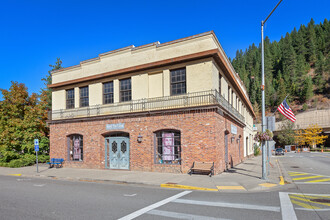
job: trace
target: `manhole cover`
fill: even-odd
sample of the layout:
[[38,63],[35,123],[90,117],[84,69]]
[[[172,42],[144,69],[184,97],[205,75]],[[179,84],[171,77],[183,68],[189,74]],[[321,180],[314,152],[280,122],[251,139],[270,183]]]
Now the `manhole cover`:
[[330,203],[330,200],[328,199],[309,199],[314,202],[326,203]]
[[301,168],[298,166],[291,166],[291,168]]

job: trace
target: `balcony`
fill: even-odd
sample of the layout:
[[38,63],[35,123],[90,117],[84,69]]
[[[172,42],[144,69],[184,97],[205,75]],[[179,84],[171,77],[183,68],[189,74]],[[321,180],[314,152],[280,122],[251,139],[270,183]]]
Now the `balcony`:
[[69,109],[55,110],[50,113],[49,118],[52,120],[58,120],[80,118],[86,117],[108,115],[112,115],[128,113],[135,113],[149,111],[165,110],[182,108],[189,107],[194,107],[212,105],[218,105],[225,111],[230,114],[243,123],[245,122],[243,116],[234,108],[229,103],[224,97],[219,94],[217,90],[210,90],[201,92],[189,93],[182,95],[153,98],[144,99],[125,102],[116,103],[104,105],[98,105],[81,108]]

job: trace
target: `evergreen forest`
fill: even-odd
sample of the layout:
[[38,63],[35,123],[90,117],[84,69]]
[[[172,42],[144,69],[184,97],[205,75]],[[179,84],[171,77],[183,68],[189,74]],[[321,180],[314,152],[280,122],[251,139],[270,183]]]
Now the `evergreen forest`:
[[[288,94],[287,102],[294,112],[306,110],[309,108],[329,108],[330,81],[329,83],[330,62],[330,25],[327,19],[317,25],[312,18],[306,26],[302,24],[297,31],[296,27],[290,33],[286,33],[285,37],[282,36],[280,40],[271,42],[267,36],[264,41],[265,73],[265,98],[266,112],[274,112]],[[261,107],[261,43],[258,47],[253,43],[246,51],[238,50],[235,58],[230,61],[244,83],[255,111],[258,117]]]

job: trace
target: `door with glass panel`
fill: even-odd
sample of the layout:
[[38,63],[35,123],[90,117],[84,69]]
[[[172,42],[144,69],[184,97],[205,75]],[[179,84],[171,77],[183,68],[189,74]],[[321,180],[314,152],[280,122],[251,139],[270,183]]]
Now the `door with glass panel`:
[[108,137],[110,138],[105,138],[105,167],[111,169],[129,169],[129,138],[125,137]]

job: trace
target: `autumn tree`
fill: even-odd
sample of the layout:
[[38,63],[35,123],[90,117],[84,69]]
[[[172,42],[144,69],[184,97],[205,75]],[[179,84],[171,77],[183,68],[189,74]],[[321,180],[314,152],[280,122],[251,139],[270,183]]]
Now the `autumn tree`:
[[32,155],[32,161],[33,163],[34,148],[34,144],[33,140],[37,138],[40,140],[40,153],[42,154],[47,152],[48,144],[48,139],[43,132],[42,109],[40,108],[38,95],[34,93],[32,95],[28,95],[28,91],[24,84],[15,82],[13,82],[9,90],[1,89],[3,99],[0,103],[0,163],[7,163],[14,160],[25,158],[25,155]]
[[295,133],[295,138],[294,136],[295,140],[295,143],[299,146],[305,145],[305,140],[303,135],[303,131],[300,129],[298,130],[296,130]]
[[327,138],[327,136],[321,135],[322,131],[322,129],[319,125],[315,124],[311,124],[307,129],[304,129],[303,134],[304,142],[309,145],[313,147],[311,148],[315,148],[317,144],[323,144]]

